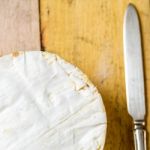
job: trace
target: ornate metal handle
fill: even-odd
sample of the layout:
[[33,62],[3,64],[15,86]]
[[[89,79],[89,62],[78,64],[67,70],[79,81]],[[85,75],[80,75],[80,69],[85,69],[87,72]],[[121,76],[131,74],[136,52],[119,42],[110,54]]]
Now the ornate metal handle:
[[135,122],[134,123],[134,136],[135,150],[147,150],[146,145],[146,132],[144,128],[145,127],[145,123],[142,121],[137,121]]

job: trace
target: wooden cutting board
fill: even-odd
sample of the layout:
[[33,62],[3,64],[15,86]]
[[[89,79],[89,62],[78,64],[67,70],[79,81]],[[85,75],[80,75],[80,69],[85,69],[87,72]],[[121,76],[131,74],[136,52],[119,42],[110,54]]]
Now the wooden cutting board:
[[[150,0],[112,0],[114,1],[106,0],[40,0],[41,15],[41,24],[42,44],[44,49],[51,52],[55,52],[70,62],[76,65],[84,71],[94,83],[102,94],[107,113],[108,121],[108,126],[105,150],[134,150],[133,144],[132,125],[132,121],[127,112],[125,93],[124,72],[123,57],[122,28],[125,9],[128,3],[131,2],[137,7],[141,20],[143,39],[144,56],[145,74],[146,72],[145,79],[147,88],[146,92],[147,96],[147,108],[150,108]],[[150,114],[148,109],[147,124],[148,131],[150,131]],[[150,149],[150,138],[148,138],[148,149]]]

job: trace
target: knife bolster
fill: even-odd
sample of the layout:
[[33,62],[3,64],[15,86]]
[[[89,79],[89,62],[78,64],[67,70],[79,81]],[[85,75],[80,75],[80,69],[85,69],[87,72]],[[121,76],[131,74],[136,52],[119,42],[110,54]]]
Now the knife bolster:
[[145,121],[141,120],[137,120],[139,121],[134,121],[134,130],[139,129],[145,129]]

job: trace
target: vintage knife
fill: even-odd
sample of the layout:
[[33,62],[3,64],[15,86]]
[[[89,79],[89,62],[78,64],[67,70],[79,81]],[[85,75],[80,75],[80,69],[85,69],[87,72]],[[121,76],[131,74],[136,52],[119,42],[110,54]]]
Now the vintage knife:
[[145,98],[144,81],[143,68],[142,51],[139,20],[136,9],[135,8],[132,4],[129,4],[125,13],[123,30],[124,50],[125,73],[126,90],[127,102],[128,111],[132,118],[133,118],[134,124],[134,135],[135,149],[138,150],[146,150],[146,142],[145,121],[145,112],[146,114],[145,107]]

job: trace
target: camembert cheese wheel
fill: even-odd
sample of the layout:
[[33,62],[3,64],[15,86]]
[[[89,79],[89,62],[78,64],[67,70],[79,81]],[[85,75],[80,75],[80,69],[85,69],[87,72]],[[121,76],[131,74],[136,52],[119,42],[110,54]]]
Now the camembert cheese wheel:
[[100,95],[95,87],[79,69],[65,61],[58,56],[47,52],[35,51],[30,51],[28,52],[18,52],[18,54],[12,55],[12,54],[4,56],[0,58],[0,149],[3,150],[92,150],[103,149],[106,131],[106,115],[104,106]]

